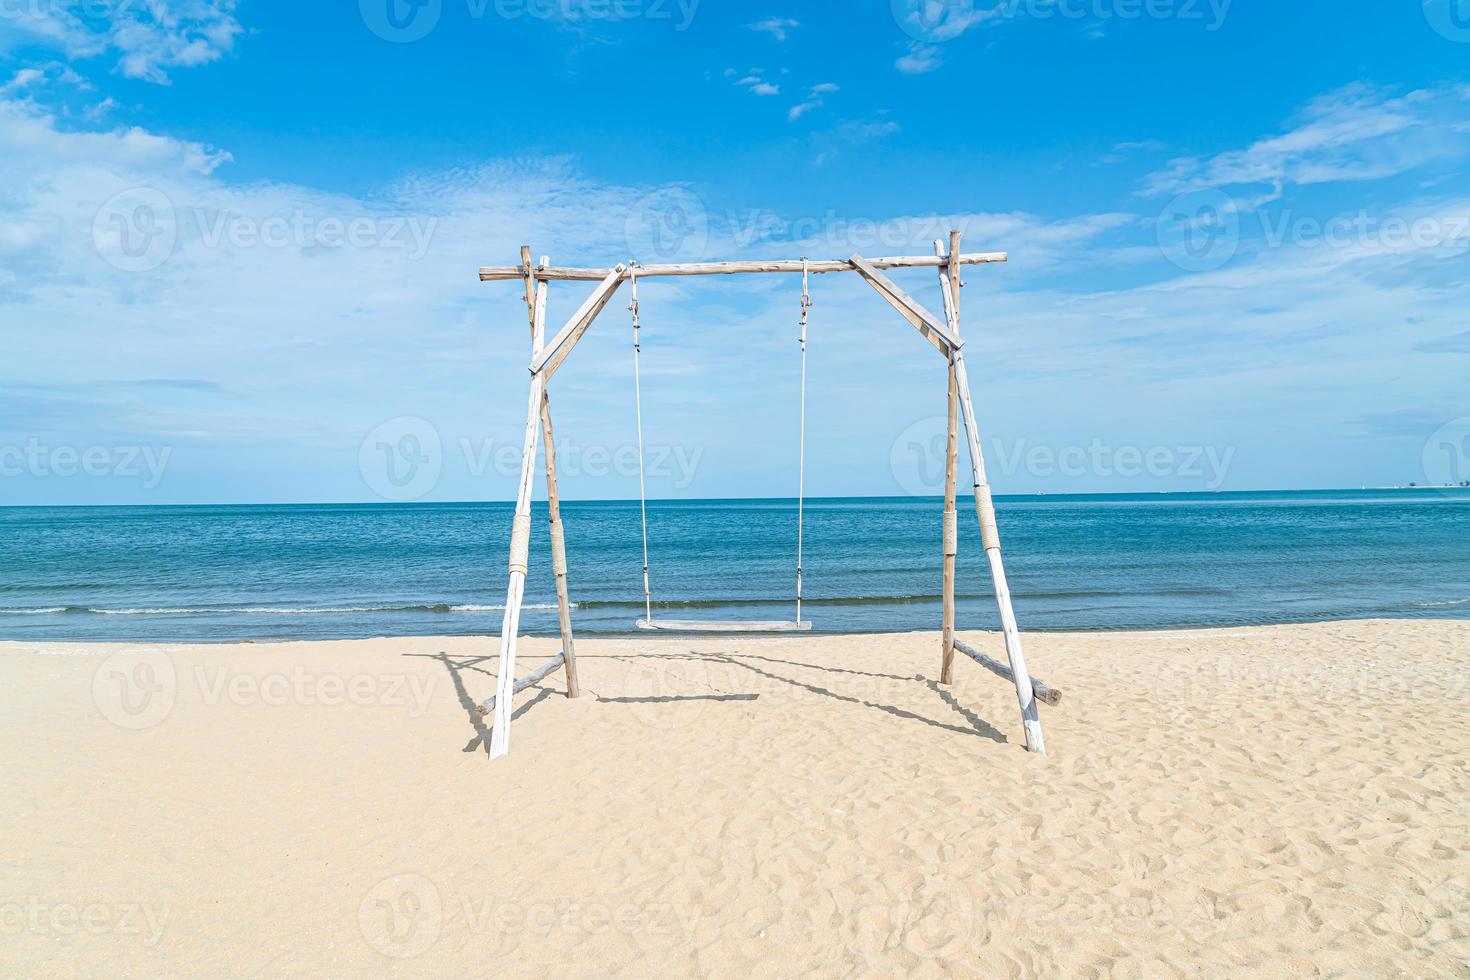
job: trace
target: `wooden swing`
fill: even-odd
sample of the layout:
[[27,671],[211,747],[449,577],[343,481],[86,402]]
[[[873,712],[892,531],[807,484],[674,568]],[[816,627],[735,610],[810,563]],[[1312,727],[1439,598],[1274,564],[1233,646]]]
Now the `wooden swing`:
[[804,485],[808,315],[812,305],[810,296],[808,263],[804,258],[800,312],[801,381],[800,386],[798,502],[796,560],[795,619],[790,621],[711,621],[656,619],[652,615],[649,557],[649,541],[641,402],[640,337],[641,322],[638,295],[638,266],[630,267],[631,302],[628,308],[632,314],[635,393],[643,556],[643,582],[645,594],[645,617],[636,621],[635,628],[646,631],[693,633],[771,633],[811,631],[812,623],[801,619],[804,506]]
[[[793,622],[756,623],[653,620],[648,575],[646,500],[642,476],[641,390],[639,394],[640,493],[644,500],[645,619],[636,623],[639,629],[711,632],[767,632],[811,629],[800,617],[801,529],[804,504],[805,340],[810,274],[856,272],[946,359],[948,366],[948,435],[942,536],[944,560],[941,684],[951,684],[956,651],[1015,684],[1026,748],[1039,754],[1045,751],[1037,703],[1057,704],[1062,693],[1029,676],[1007,583],[991,490],[987,479],[962,348],[959,311],[960,270],[963,266],[1007,261],[1006,253],[960,253],[960,232],[953,231],[947,247],[935,240],[934,255],[821,261],[795,260],[688,263],[590,269],[551,266],[548,257],[533,265],[529,246],[522,247],[520,266],[481,267],[480,281],[523,280],[532,338],[529,399],[515,514],[511,528],[509,576],[501,633],[496,695],[480,706],[485,714],[497,707],[490,743],[491,759],[509,753],[513,694],[564,669],[569,697],[580,696],[568,594],[564,528],[560,513],[548,383],[626,278],[634,283],[635,371],[638,352],[636,278],[801,272],[803,279],[802,341],[803,351],[801,473],[799,477],[797,615]],[[962,418],[969,450],[976,512],[1001,624],[1007,663],[992,659],[955,636],[957,438]],[[529,561],[532,485],[539,437],[543,434],[552,558],[563,651],[521,681],[515,675],[518,633]],[[590,281],[598,284],[556,336],[547,341],[545,325],[548,284],[553,281]],[[882,270],[905,268],[937,269],[945,315],[943,322],[902,290]]]

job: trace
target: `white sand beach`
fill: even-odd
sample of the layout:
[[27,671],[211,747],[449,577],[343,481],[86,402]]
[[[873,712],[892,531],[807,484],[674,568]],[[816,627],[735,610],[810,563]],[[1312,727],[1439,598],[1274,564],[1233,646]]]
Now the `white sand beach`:
[[[1065,691],[1060,706],[1041,705],[1049,755],[1023,752],[1013,688],[961,658],[952,688],[938,687],[938,634],[581,640],[582,699],[567,700],[557,677],[518,697],[511,756],[489,762],[472,705],[494,693],[493,637],[146,647],[0,643],[0,711],[6,804],[0,811],[0,973],[10,976],[338,976],[357,971],[400,976],[590,977],[595,976],[1466,976],[1470,943],[1470,623],[1409,621],[1146,633],[1028,634],[1030,672]],[[557,650],[552,639],[524,641],[521,674]],[[997,635],[964,634],[999,657]]]

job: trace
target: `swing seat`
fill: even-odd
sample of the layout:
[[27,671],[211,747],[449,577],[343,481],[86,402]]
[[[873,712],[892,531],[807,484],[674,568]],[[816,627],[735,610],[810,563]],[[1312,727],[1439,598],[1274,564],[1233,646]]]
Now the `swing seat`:
[[803,632],[812,630],[812,623],[808,621],[704,621],[678,620],[654,620],[638,619],[635,628],[645,631],[693,633],[747,633]]

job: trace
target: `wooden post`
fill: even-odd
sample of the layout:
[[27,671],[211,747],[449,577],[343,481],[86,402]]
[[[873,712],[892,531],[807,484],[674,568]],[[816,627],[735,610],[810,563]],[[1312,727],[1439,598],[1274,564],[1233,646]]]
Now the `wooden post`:
[[[558,481],[556,471],[555,443],[548,392],[543,391],[540,415],[544,446],[551,550],[558,606],[559,624],[565,665],[568,698],[580,697],[580,689],[570,612],[564,530],[560,514]],[[531,249],[523,245],[521,252],[522,264],[526,274],[526,297],[530,319],[533,350],[544,342],[548,284],[534,275],[531,263]],[[542,267],[549,265],[549,258],[542,257]]]
[[[1041,754],[1045,752],[1044,740],[1031,679],[1027,670],[1002,559],[1000,541],[991,489],[987,479],[963,352],[958,346],[951,348],[951,362],[958,391],[971,459],[977,515],[995,592],[1008,660],[1014,678],[1027,750]],[[951,333],[958,333],[958,305],[954,280],[944,276],[941,283],[945,309]],[[955,243],[956,233],[951,233],[951,244]]]
[[[943,520],[943,579],[942,660],[940,684],[953,684],[954,640],[956,615],[955,592],[957,549],[957,487],[959,400],[956,376],[952,359],[947,369],[948,392],[945,492]],[[942,287],[945,276],[949,275],[956,307],[953,326],[957,333],[959,327],[958,294],[952,288],[958,276],[958,267],[951,263],[939,270]],[[949,255],[958,255],[958,233],[952,233]],[[934,244],[936,255],[943,255],[943,246],[937,239]]]
[[[496,712],[491,736],[490,759],[508,754],[510,744],[511,704],[515,689],[515,665],[519,623],[528,566],[531,519],[531,493],[541,412],[547,374],[538,372],[531,376],[526,426],[524,431],[522,459],[508,565],[509,577],[502,628],[497,677],[496,703],[503,708]],[[541,354],[540,338],[533,338],[533,356]]]

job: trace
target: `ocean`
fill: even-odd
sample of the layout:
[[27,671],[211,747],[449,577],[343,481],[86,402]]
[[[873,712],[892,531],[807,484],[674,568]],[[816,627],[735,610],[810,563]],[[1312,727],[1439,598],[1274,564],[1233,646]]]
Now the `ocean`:
[[[189,641],[498,633],[503,611],[511,504],[0,508],[0,638],[16,640]],[[997,498],[1011,588],[1022,631],[1151,629],[1284,623],[1372,617],[1470,618],[1470,490],[1422,490],[1025,497]],[[905,497],[809,500],[806,504],[804,617],[825,633],[939,629],[941,609],[941,501]],[[794,616],[795,500],[650,502],[649,523],[655,616],[684,619],[789,619]],[[638,502],[564,503],[574,624],[580,634],[628,634],[643,608]],[[962,500],[958,587],[959,628],[995,629],[997,620],[972,507]],[[551,636],[557,629],[543,505],[538,505],[523,631]]]

